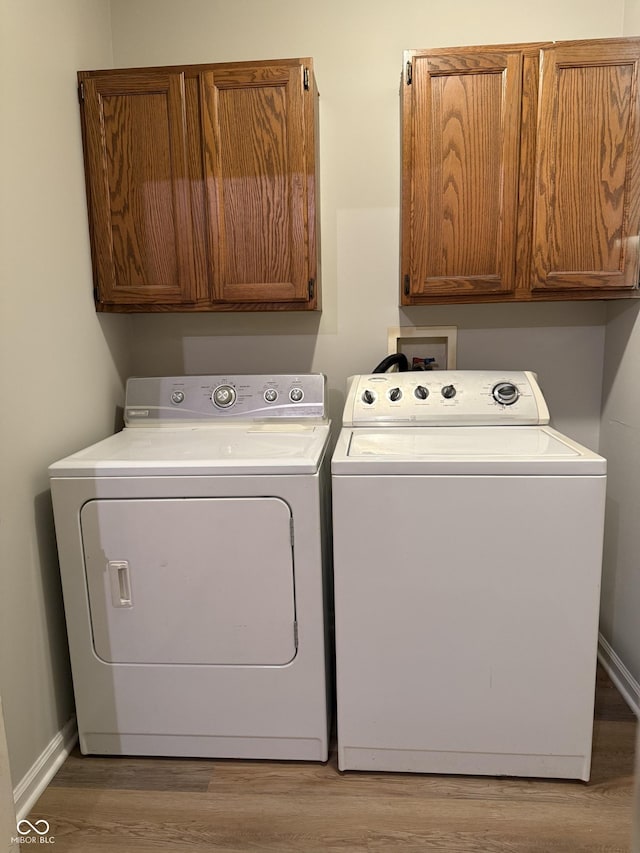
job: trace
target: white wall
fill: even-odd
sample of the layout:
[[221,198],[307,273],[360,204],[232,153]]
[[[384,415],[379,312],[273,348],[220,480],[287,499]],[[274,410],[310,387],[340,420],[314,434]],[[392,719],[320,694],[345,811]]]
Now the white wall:
[[625,0],[624,7],[623,30],[624,35],[635,36],[640,34],[640,0]]
[[0,513],[0,683],[13,784],[17,784],[74,711],[47,474],[48,463],[113,431],[116,404],[122,400],[122,376],[128,372],[127,318],[97,319],[93,306],[79,120],[75,75],[78,68],[111,64],[110,22],[108,0],[0,0],[0,374],[1,378],[0,437],[1,470]]
[[640,352],[639,305],[616,304],[609,307],[606,337],[601,434],[601,450],[608,460],[608,479],[604,569],[601,608],[601,628],[606,638],[636,681],[640,683],[640,571],[638,559],[640,552],[640,529],[638,523],[638,508],[640,504],[640,403],[639,380]]
[[[640,680],[640,566],[638,559],[640,552],[640,528],[638,524],[638,508],[640,504],[640,393],[639,389],[640,343],[640,305],[619,302],[609,305],[607,315],[601,432],[601,450],[608,460],[608,477],[605,552],[601,606],[601,630],[623,665],[637,684]],[[640,35],[640,0],[625,0],[624,35]]]
[[0,700],[0,852],[5,853],[15,853],[19,846],[11,840],[16,836],[16,820],[10,771],[9,765],[1,697]]
[[403,324],[459,324],[459,367],[525,367],[539,372],[549,393],[556,424],[591,446],[597,447],[605,310],[602,305],[481,306],[398,310],[398,249],[400,173],[399,90],[403,48],[618,35],[622,29],[623,0],[605,4],[600,0],[542,0],[537,3],[465,0],[452,4],[411,0],[400,4],[379,0],[324,0],[308,4],[293,0],[182,0],[112,0],[114,60],[116,67],[313,55],[320,94],[321,237],[324,309],[321,317],[286,315],[142,315],[134,318],[133,368],[139,374],[321,370],[328,375],[333,417],[340,416],[346,376],[371,370],[386,353],[387,327]]

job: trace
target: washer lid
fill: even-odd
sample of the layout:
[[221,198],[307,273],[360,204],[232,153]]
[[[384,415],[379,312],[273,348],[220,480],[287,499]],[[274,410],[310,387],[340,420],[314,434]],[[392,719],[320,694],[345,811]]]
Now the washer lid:
[[329,436],[329,424],[257,423],[252,425],[213,427],[209,426],[174,428],[127,428],[112,436],[51,465],[49,471],[51,477],[110,476],[189,476],[271,474],[314,474],[318,469]]
[[342,429],[332,461],[332,471],[336,474],[355,474],[520,475],[603,475],[607,472],[605,459],[548,426],[506,426],[502,427],[427,427],[376,429]]

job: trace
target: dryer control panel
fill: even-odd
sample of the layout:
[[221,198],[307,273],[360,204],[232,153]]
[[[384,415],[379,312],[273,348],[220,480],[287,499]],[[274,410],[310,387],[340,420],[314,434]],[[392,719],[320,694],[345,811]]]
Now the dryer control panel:
[[176,425],[226,420],[255,421],[276,419],[325,420],[325,376],[320,374],[242,375],[221,374],[217,375],[131,378],[127,381],[125,407],[125,425],[130,426]]
[[527,371],[477,371],[454,370],[372,374],[350,377],[343,419],[344,426],[405,425],[529,425],[549,423],[549,412],[535,374]]

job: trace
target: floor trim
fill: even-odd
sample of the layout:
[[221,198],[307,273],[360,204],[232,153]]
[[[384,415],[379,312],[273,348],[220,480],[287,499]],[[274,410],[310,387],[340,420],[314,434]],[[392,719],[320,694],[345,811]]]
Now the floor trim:
[[600,632],[598,647],[598,658],[603,667],[635,715],[640,718],[640,684],[631,673],[605,637]]
[[15,805],[16,817],[19,822],[27,816],[73,748],[78,738],[76,719],[74,715],[53,738],[22,779],[14,789],[13,794]]

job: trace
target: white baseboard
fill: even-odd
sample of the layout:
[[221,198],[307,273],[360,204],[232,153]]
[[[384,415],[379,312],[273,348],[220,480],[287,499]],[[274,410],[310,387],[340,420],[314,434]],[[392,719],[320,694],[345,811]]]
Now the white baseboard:
[[18,822],[26,817],[73,748],[78,738],[76,720],[74,715],[52,739],[13,791],[16,815]]
[[640,718],[640,684],[633,676],[605,637],[599,633],[598,656],[600,662],[623,697],[633,712]]

